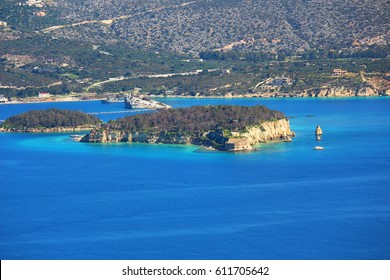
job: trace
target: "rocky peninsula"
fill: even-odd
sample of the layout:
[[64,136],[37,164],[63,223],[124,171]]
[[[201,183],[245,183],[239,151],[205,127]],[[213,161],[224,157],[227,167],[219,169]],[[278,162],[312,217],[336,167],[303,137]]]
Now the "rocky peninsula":
[[196,106],[188,108],[164,109],[155,112],[129,116],[104,123],[97,118],[79,111],[75,111],[54,109],[29,111],[6,119],[0,127],[0,132],[61,132],[89,130],[91,132],[81,137],[80,142],[97,143],[131,142],[146,143],[181,144],[189,144],[200,145],[222,151],[247,151],[252,150],[252,145],[273,140],[283,140],[289,143],[294,135],[290,128],[289,121],[283,113],[269,109],[264,106],[251,106],[253,107],[220,105],[218,106]]
[[41,110],[32,110],[6,119],[0,126],[0,132],[57,132],[78,131],[89,130],[95,128],[103,122],[95,117],[80,111],[63,110],[51,108],[53,109]]
[[223,151],[240,151],[251,150],[253,144],[275,140],[282,140],[291,139],[294,135],[289,126],[289,121],[283,113],[271,110],[263,106],[246,107],[242,106],[195,106],[190,108],[166,109],[157,112],[127,117],[113,121],[92,130],[82,138],[80,142],[98,143],[121,142],[156,143],[173,144],[191,144],[200,145]]

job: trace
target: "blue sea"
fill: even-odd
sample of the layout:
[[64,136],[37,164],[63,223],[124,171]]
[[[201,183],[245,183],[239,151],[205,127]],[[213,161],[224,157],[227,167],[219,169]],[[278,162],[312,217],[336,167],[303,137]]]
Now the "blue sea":
[[[206,150],[193,145],[131,144],[90,144],[73,142],[69,133],[45,134],[21,133],[0,133],[0,259],[115,259],[223,259],[293,259],[297,260],[318,259],[390,259],[390,97],[371,98],[233,99],[166,99],[162,100],[175,107],[187,107],[193,105],[223,104],[252,105],[262,104],[285,113],[290,118],[291,128],[297,135],[292,143],[277,142],[258,145],[255,153],[227,153]],[[0,105],[0,119],[33,109],[59,108],[95,112],[124,111],[123,104],[102,104],[98,101],[7,105]],[[134,112],[121,112],[114,114],[98,114],[105,122]],[[316,141],[314,133],[317,124],[325,131],[321,143]],[[325,150],[317,151],[312,148],[317,145],[323,146]]]

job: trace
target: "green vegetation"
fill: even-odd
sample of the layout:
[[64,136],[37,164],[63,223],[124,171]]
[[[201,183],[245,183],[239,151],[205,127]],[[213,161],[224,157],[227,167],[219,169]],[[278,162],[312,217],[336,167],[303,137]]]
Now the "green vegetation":
[[44,129],[61,128],[75,128],[83,126],[94,126],[100,124],[101,122],[98,118],[84,113],[80,111],[76,111],[53,109],[46,110],[34,110],[23,113],[9,118],[5,120],[1,127],[6,130],[17,131],[24,131],[34,129],[39,129],[46,128]]
[[[182,55],[160,52],[148,52],[132,49],[122,45],[95,45],[84,42],[50,38],[46,35],[33,35],[15,40],[1,42],[0,47],[0,85],[8,88],[0,88],[0,93],[10,98],[22,98],[32,96],[37,96],[39,92],[48,92],[55,94],[94,92],[99,93],[129,91],[135,88],[142,88],[143,94],[189,96],[217,96],[250,94],[258,83],[270,77],[285,76],[292,78],[292,84],[276,90],[287,92],[301,91],[312,87],[332,86],[359,87],[363,83],[358,74],[363,71],[372,77],[386,78],[386,73],[390,67],[390,58],[362,58],[358,57],[340,58],[324,58],[316,57],[304,60],[305,55],[286,56],[283,60],[273,55],[265,59],[260,59],[265,53],[240,53],[234,56],[239,58],[212,59],[202,60],[194,58],[190,55]],[[331,77],[334,68],[340,68],[355,74],[341,77]],[[154,77],[152,75],[193,72],[197,70],[204,70],[197,75],[179,75],[167,77]],[[90,86],[103,81],[107,81],[112,78],[121,78],[94,86]],[[231,52],[225,52],[226,57],[230,57]]]
[[[163,50],[182,53],[195,53],[223,48],[237,51],[272,52],[291,51],[295,53],[299,51],[339,49],[360,46],[364,47],[373,44],[386,44],[389,27],[388,13],[390,5],[388,0],[365,1],[351,0],[347,1],[331,0],[282,0],[278,1],[260,0],[223,0],[218,1],[200,0],[196,1],[176,0],[153,0],[143,1],[125,0],[117,1],[95,0],[61,0],[47,1],[47,17],[35,18],[26,12],[26,17],[21,17],[18,10],[37,9],[34,7],[16,6],[16,11],[11,14],[13,22],[22,21],[21,28],[40,30],[40,26],[51,21],[49,17],[54,17],[58,20],[51,25],[59,25],[63,22],[72,23],[95,20],[90,23],[51,31],[51,36],[73,39],[81,39],[96,44],[104,42],[119,42],[141,50]],[[123,17],[109,25],[97,23],[96,21],[116,18]],[[17,1],[6,1],[15,4]]]
[[107,123],[103,128],[134,132],[156,131],[157,132],[177,132],[184,133],[205,132],[217,129],[223,129],[228,135],[227,131],[241,131],[251,125],[257,125],[265,121],[285,118],[283,113],[271,110],[263,106],[252,106],[254,107],[221,105],[219,106],[196,106],[188,108],[182,108],[163,110],[153,113],[130,116],[113,121]]
[[[300,96],[303,91],[320,87],[347,87],[356,90],[367,85],[380,95],[389,89],[389,79],[386,75],[390,68],[390,49],[386,35],[389,25],[386,11],[390,2],[382,0],[368,2],[326,0],[308,1],[279,1],[255,0],[193,1],[181,6],[186,1],[168,0],[163,2],[155,0],[135,2],[131,0],[115,1],[115,5],[102,0],[71,1],[67,0],[45,0],[38,5],[15,0],[2,0],[0,4],[0,21],[4,22],[0,28],[0,94],[12,99],[37,96],[39,92],[48,92],[54,95],[75,92],[80,94],[87,93],[105,94],[142,88],[141,94],[185,96],[219,96],[258,95],[271,96],[277,93]],[[276,88],[255,88],[260,81],[277,76],[290,77],[293,83]],[[334,68],[346,69],[350,75],[339,77],[331,76]],[[379,88],[366,81],[360,72],[364,72],[367,77],[378,79]],[[152,77],[159,74],[191,73],[200,70],[198,74]],[[102,23],[98,20],[114,20]],[[53,26],[58,28],[42,30]]]
[[283,50],[276,53],[269,53],[258,51],[259,52],[248,51],[244,52],[240,51],[204,51],[199,54],[200,58],[207,60],[228,61],[244,61],[253,62],[280,61],[287,59],[293,56],[298,56],[299,59],[304,60],[334,59],[341,58],[386,58],[390,53],[390,46],[372,45],[363,50],[361,49],[342,49],[338,50],[330,49],[328,51],[322,50],[316,50],[301,52],[295,52]]
[[11,29],[15,30],[32,31],[41,29],[55,25],[66,23],[67,22],[59,17],[60,13],[50,6],[46,6],[43,10],[44,10],[47,16],[41,17],[37,16],[37,12],[42,11],[42,9],[34,6],[23,5],[19,5],[18,3],[25,4],[26,1],[14,0],[2,0],[0,3],[0,20],[5,20],[8,24]]

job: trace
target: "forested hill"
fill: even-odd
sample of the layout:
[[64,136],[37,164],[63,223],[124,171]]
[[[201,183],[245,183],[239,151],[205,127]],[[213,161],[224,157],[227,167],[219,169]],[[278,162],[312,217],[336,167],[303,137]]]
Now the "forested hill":
[[359,0],[224,0],[58,0],[36,0],[24,1],[9,0],[0,2],[0,21],[5,21],[14,32],[7,33],[0,27],[1,39],[14,39],[24,31],[39,31],[55,38],[80,39],[95,43],[125,43],[132,47],[144,49],[162,49],[177,52],[197,52],[217,49],[247,51],[259,51],[270,52],[283,50],[293,52],[316,49],[362,48],[371,44],[386,45],[389,41],[389,20],[390,2],[386,0],[365,1]]
[[254,125],[258,125],[265,121],[276,120],[285,118],[284,114],[277,111],[271,110],[264,106],[255,106],[251,107],[243,106],[236,106],[221,105],[217,106],[195,106],[188,108],[181,108],[162,110],[152,113],[130,116],[113,121],[108,122],[104,127],[109,129],[133,132],[149,132],[154,131],[185,132],[189,133],[207,131],[217,129],[226,129],[230,131],[240,131]]
[[23,113],[9,118],[4,121],[0,128],[7,131],[31,131],[37,129],[71,128],[70,129],[81,127],[90,127],[95,126],[101,123],[99,119],[93,116],[84,113],[80,111],[76,111],[55,109],[49,109],[47,110],[34,110]]

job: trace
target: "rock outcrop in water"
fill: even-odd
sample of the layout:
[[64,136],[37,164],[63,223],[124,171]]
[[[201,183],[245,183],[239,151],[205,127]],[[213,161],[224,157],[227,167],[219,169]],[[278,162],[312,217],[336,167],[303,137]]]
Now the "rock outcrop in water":
[[316,128],[315,133],[315,135],[320,136],[323,134],[322,128],[318,125]]
[[[93,130],[81,139],[82,142],[97,143],[128,142],[149,143],[180,144],[190,144],[201,145],[224,151],[232,151],[251,150],[253,144],[275,140],[282,140],[290,138],[294,136],[294,132],[291,131],[288,119],[281,112],[271,111],[265,107],[215,106],[206,106],[202,107],[195,107],[183,109],[164,110],[163,112],[159,112],[146,115],[144,121],[136,117],[127,117],[126,121],[119,120],[120,126],[115,122],[106,126]],[[150,123],[147,128],[142,130],[132,129],[126,129],[123,127],[134,127],[133,122],[139,123],[143,121],[146,122],[152,120],[155,121],[159,120],[161,123],[160,127],[166,125],[165,129],[158,128],[158,125],[154,125],[152,129]],[[206,118],[203,124],[193,124],[191,118],[203,117],[202,113],[215,116],[215,120],[220,119],[225,119],[226,123],[222,124]],[[189,122],[187,130],[181,125],[180,120],[183,122]],[[261,116],[261,113],[267,114],[267,117]],[[258,113],[258,119],[254,114],[254,112]],[[241,126],[240,121],[245,124],[245,126]],[[248,116],[241,115],[247,112]],[[139,128],[143,125],[138,124]],[[168,119],[168,123],[164,122]]]

